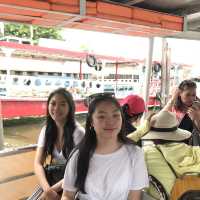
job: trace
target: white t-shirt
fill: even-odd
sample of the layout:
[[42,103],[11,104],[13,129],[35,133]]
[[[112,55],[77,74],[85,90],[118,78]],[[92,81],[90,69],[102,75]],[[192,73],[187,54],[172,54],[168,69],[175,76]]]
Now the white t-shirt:
[[[101,154],[94,154],[91,159],[87,176],[85,184],[85,188],[86,194],[79,193],[79,199],[82,200],[127,200],[129,191],[132,190],[140,190],[148,186],[148,175],[144,159],[144,156],[141,148],[131,145],[123,145],[120,149],[113,153],[105,155]],[[76,192],[77,190],[74,185],[76,177],[76,173],[77,159],[78,151],[73,154],[67,166],[65,172],[63,187],[64,190]]]
[[[82,127],[77,123],[76,122],[76,127],[74,131],[73,136],[74,144],[76,145],[80,142],[84,135],[84,128]],[[53,157],[56,163],[64,163],[66,160],[64,156],[63,155],[62,151],[59,152],[57,148],[55,146],[53,152]],[[37,146],[40,147],[44,147],[45,141],[45,134],[46,126],[44,126],[41,130],[38,140],[38,142]]]

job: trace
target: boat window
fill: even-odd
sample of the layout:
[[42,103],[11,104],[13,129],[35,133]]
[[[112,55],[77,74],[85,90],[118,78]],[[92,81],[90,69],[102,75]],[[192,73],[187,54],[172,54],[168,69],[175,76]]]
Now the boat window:
[[35,72],[34,71],[30,71],[26,73],[28,74],[26,75],[33,76]]
[[27,40],[22,40],[21,43],[24,44],[31,44],[31,42]]
[[22,75],[24,73],[21,71],[14,71],[14,74],[17,75]]
[[104,88],[104,92],[114,92],[114,87],[111,85],[105,85]]
[[61,81],[59,80],[55,82],[56,87],[57,86],[60,86],[61,85]]
[[70,86],[70,82],[69,81],[65,81],[64,84],[65,87],[69,87]]
[[78,82],[77,81],[73,81],[73,87],[78,87]]
[[7,74],[7,71],[5,70],[0,70],[0,74]]
[[72,77],[72,74],[70,73],[65,73],[65,76],[68,77]]
[[83,74],[83,78],[85,79],[89,79],[90,75],[88,74]]
[[114,88],[104,88],[104,92],[114,92]]
[[35,81],[35,85],[38,86],[42,85],[41,84],[41,80],[40,79],[36,79]]
[[14,77],[13,79],[13,83],[14,85],[18,85],[19,84],[18,80],[19,81],[18,77]]
[[0,88],[0,96],[6,96],[7,89],[5,88]]
[[49,86],[53,83],[51,81],[47,80],[46,79],[45,84],[47,86]]
[[129,87],[128,90],[131,91],[133,90],[133,87]]
[[81,84],[82,87],[85,88],[86,84],[84,80]]
[[118,87],[117,90],[119,91],[123,91],[125,89],[122,87]]
[[0,38],[0,41],[7,41],[7,39],[5,38]]
[[133,79],[139,79],[139,75],[133,75]]
[[72,75],[73,78],[77,79],[78,78],[78,74],[74,73]]
[[0,92],[6,92],[6,88],[0,88]]
[[9,42],[12,42],[19,43],[19,40],[15,39],[11,39],[10,37]]
[[45,75],[45,73],[43,72],[38,72],[39,75]]
[[48,76],[53,76],[55,74],[52,72],[48,72]]

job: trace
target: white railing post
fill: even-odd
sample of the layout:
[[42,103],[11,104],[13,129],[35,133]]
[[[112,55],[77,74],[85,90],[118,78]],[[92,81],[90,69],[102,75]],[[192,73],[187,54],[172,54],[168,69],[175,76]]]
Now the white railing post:
[[154,38],[152,37],[150,38],[149,39],[149,45],[148,56],[146,60],[146,65],[145,76],[144,91],[143,90],[144,96],[143,94],[145,102],[147,103],[149,99],[149,92],[150,82],[152,67],[152,62],[153,52],[154,42]]

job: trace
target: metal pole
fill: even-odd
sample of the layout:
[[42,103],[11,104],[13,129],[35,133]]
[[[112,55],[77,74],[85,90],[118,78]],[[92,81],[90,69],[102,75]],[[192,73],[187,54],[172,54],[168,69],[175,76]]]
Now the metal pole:
[[167,102],[169,94],[170,78],[170,73],[169,73],[170,71],[168,63],[169,59],[168,61],[168,46],[166,38],[163,38],[162,41],[162,61],[161,78],[161,94],[162,106],[164,106]]
[[145,77],[144,92],[144,96],[143,94],[145,102],[147,103],[149,99],[149,88],[151,75],[152,65],[153,50],[154,42],[154,38],[152,37],[150,38],[149,39],[149,47],[148,56],[146,60],[146,66]]
[[33,46],[33,40],[34,34],[33,25],[30,25],[30,35],[31,43]]
[[80,2],[80,15],[85,16],[86,12],[86,0],[82,0],[78,1]]
[[82,60],[80,60],[80,67],[79,74],[79,78],[81,81],[83,77],[82,70]]
[[[9,91],[10,77],[10,61],[9,63],[11,55],[14,50],[13,49],[5,48],[1,47],[1,49],[4,53],[7,60],[7,65],[8,63],[7,70],[6,81],[7,87],[6,85],[7,91],[7,95],[9,95]],[[0,149],[1,151],[4,147],[4,143],[3,124],[2,109],[2,102],[0,98]]]
[[119,64],[117,61],[115,64],[115,93],[117,96],[117,92],[118,80],[118,70]]
[[0,22],[0,36],[3,37],[4,37],[5,33],[4,26],[4,22]]
[[3,125],[2,110],[2,102],[0,98],[0,150],[4,149],[4,136]]

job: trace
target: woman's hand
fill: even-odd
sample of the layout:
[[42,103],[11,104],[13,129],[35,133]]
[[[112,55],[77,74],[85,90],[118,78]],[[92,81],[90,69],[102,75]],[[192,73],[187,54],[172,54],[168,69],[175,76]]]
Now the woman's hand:
[[200,111],[199,107],[197,107],[193,106],[189,108],[187,112],[188,114],[188,115],[195,124],[198,129],[200,130]]
[[172,111],[173,108],[177,100],[180,95],[181,90],[178,88],[174,88],[172,94],[171,98],[169,100],[165,106],[164,106],[162,110],[167,111]]
[[44,191],[40,198],[40,200],[60,200],[61,196],[60,198],[60,195],[51,188],[50,188],[46,191]]
[[59,192],[63,189],[62,188],[63,179],[61,179],[61,180],[52,186],[51,187],[54,191]]
[[175,104],[175,102],[178,98],[180,94],[181,90],[180,92],[180,89],[177,87],[173,89],[172,93],[171,102],[172,100]]
[[141,190],[131,190],[130,192],[129,190],[128,200],[141,200],[141,194],[142,194]]
[[189,107],[191,108],[188,108],[187,113],[191,119],[193,121],[194,121],[200,118],[200,111],[197,109],[193,107]]

